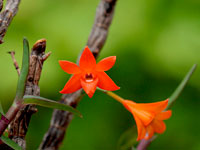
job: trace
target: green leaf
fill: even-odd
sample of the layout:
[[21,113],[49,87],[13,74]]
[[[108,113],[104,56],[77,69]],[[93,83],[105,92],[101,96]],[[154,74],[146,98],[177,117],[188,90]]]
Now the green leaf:
[[22,148],[16,143],[7,137],[2,135],[1,138],[2,141],[9,146],[15,150],[22,150]]
[[137,130],[136,126],[134,126],[130,128],[123,133],[120,138],[118,142],[118,150],[131,150],[135,147],[133,147],[137,142]]
[[68,105],[63,104],[55,101],[51,100],[38,96],[25,95],[23,98],[23,103],[26,104],[34,104],[45,107],[56,109],[58,109],[71,112],[80,117],[82,117],[81,113],[79,111]]
[[195,70],[197,66],[198,65],[194,64],[184,78],[176,89],[170,97],[169,99],[169,103],[167,109],[170,109],[171,108],[173,104],[179,96],[188,82]]
[[0,102],[0,113],[3,115],[5,115],[3,109],[1,101]]
[[29,47],[28,40],[25,38],[24,37],[23,44],[23,58],[21,71],[18,81],[17,89],[16,94],[15,100],[18,101],[22,100],[24,94],[25,88],[26,79],[28,74],[29,68]]
[[133,146],[131,150],[136,150],[138,149],[134,147]]

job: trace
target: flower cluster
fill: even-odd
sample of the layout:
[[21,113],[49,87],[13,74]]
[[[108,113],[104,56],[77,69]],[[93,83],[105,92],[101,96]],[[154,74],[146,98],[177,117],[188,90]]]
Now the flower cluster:
[[[116,60],[116,56],[111,56],[103,59],[97,64],[95,58],[89,48],[86,46],[80,58],[79,66],[76,64],[69,61],[60,60],[59,63],[62,69],[69,74],[72,74],[72,76],[60,92],[60,93],[65,94],[72,93],[82,88],[91,99],[96,90],[96,87],[108,91],[114,91],[120,89],[113,81],[105,72],[106,71],[112,68]],[[162,134],[166,130],[166,126],[163,120],[170,119],[172,112],[171,110],[165,110],[168,104],[168,100],[152,103],[136,103],[132,101],[123,99],[116,96],[111,96],[120,102],[127,110],[131,112],[136,122],[138,134],[137,140],[145,139],[149,139],[156,133]],[[117,95],[112,93],[111,95]]]

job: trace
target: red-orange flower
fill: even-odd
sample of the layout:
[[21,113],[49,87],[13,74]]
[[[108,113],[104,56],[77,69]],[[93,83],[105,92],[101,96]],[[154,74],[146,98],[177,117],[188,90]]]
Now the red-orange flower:
[[113,64],[114,66],[116,60],[116,56],[111,56],[103,59],[98,63],[96,65],[96,61],[95,58],[89,48],[86,46],[80,58],[79,65],[79,66],[74,63],[67,61],[59,61],[59,63],[62,69],[66,72],[73,75],[70,79],[66,84],[64,88],[60,91],[60,93],[65,94],[72,93],[82,88],[83,88],[90,98],[92,97],[97,87],[102,88],[100,89],[111,91],[118,90],[119,88],[112,80],[104,71],[106,71],[113,67]]
[[132,101],[128,100],[124,100],[122,103],[128,111],[130,111],[135,119],[137,127],[138,135],[138,136],[137,140],[146,139],[146,140],[151,138],[154,134],[155,133],[159,133],[159,134],[163,133],[166,129],[166,124],[162,121],[168,119],[171,117],[172,111],[170,110],[164,111],[168,104],[168,100],[152,103],[136,103]]

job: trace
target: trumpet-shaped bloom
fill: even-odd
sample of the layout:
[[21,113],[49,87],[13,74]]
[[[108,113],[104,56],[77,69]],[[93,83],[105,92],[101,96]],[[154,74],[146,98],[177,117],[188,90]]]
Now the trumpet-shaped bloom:
[[79,66],[76,64],[69,61],[64,61],[60,60],[59,63],[62,69],[69,74],[73,74],[73,75],[69,80],[64,87],[60,92],[60,93],[65,94],[72,93],[82,88],[83,88],[90,98],[92,97],[96,89],[97,86],[101,89],[111,91],[118,90],[119,88],[112,80],[104,71],[106,71],[112,68],[115,63],[116,59],[116,56],[111,56],[103,59],[98,63],[96,65],[96,61],[95,58],[89,48],[86,46],[80,58],[79,65]]
[[162,134],[166,129],[166,124],[162,121],[168,119],[171,117],[172,111],[170,110],[164,111],[168,104],[168,100],[152,103],[136,103],[132,101],[128,100],[124,100],[122,103],[127,110],[130,111],[135,119],[137,127],[138,135],[137,141],[138,139],[138,141],[142,139],[149,139],[156,133]]

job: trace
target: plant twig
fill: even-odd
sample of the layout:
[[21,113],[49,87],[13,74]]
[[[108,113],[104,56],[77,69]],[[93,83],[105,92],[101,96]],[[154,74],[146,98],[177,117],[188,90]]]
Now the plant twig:
[[[42,69],[43,63],[48,57],[51,54],[49,53],[45,54],[46,41],[45,39],[41,39],[36,42],[33,47],[32,50],[30,57],[29,72],[26,83],[25,95],[30,95],[39,96],[40,94],[40,90],[38,85]],[[15,118],[11,123],[10,125],[9,132],[9,138],[10,138],[20,145],[24,150],[26,146],[26,144],[25,138],[27,131],[28,127],[32,114],[33,114],[38,111],[37,110],[35,106],[36,105],[28,105],[20,109]]]
[[[7,29],[11,22],[13,18],[16,14],[18,10],[18,5],[19,7],[20,0],[7,0],[5,8],[3,11],[3,12],[0,13],[0,44],[3,43],[3,37],[5,36]],[[2,10],[3,6],[3,0],[0,0],[0,11]]]
[[2,10],[3,6],[3,0],[0,0],[0,12]]
[[17,70],[18,76],[20,75],[20,71],[19,66],[16,60],[14,54],[15,56],[15,51],[9,51],[11,52],[7,52],[11,55],[15,69]]
[[[0,137],[1,137],[3,133],[6,129],[11,121],[13,121],[13,120],[17,114],[21,107],[23,107],[23,102],[22,104],[23,98],[23,97],[25,90],[25,85],[28,74],[29,68],[29,44],[27,39],[25,37],[23,40],[23,52],[22,67],[21,72],[22,72],[19,77],[17,85],[16,94],[15,98],[12,104],[5,115],[5,117],[3,116],[0,121]],[[2,143],[1,142],[0,149],[11,149],[6,145]],[[7,142],[9,141],[5,141],[3,142]],[[8,148],[5,148],[6,147]]]
[[[105,43],[110,25],[113,17],[116,0],[101,0],[97,9],[95,20],[92,30],[87,43],[88,47],[92,50],[94,56],[97,57],[100,52],[100,51]],[[73,117],[73,114],[69,112],[66,112],[58,110],[54,110],[51,121],[49,129],[45,135],[42,142],[40,146],[40,149],[45,150],[57,150],[62,142],[63,141],[66,130]],[[60,102],[75,107],[77,106],[82,96],[82,90],[80,90],[76,92],[71,94],[66,94],[62,96]]]
[[141,140],[137,147],[137,150],[146,150],[147,148],[150,144],[157,136],[156,135],[151,138],[152,139],[146,140]]

